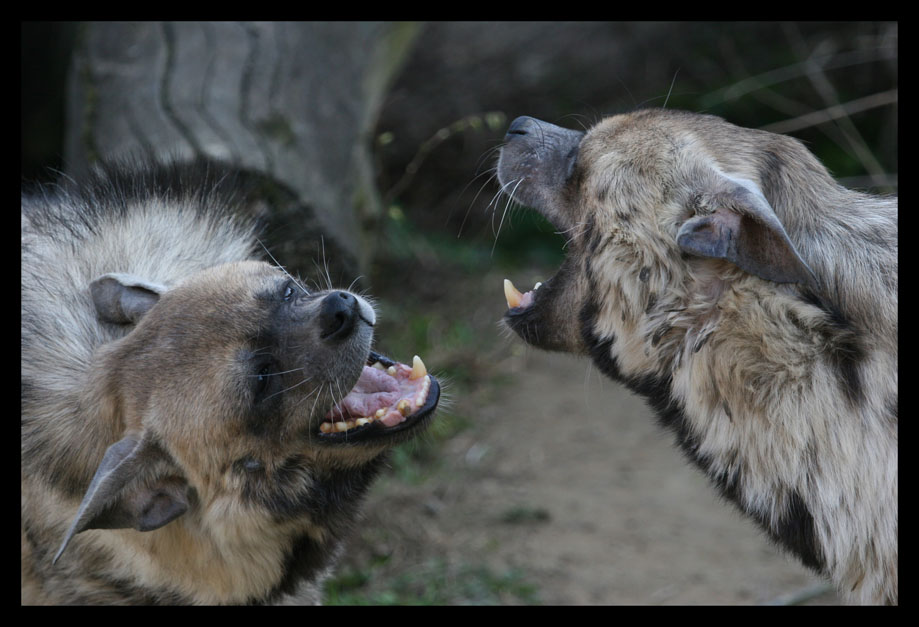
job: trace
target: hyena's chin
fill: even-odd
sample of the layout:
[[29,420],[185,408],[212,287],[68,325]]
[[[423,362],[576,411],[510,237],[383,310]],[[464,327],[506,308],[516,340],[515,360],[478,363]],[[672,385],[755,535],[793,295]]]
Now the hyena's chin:
[[408,438],[425,426],[437,407],[440,395],[440,386],[436,378],[427,373],[425,365],[418,356],[414,357],[412,366],[397,362],[385,356],[371,351],[355,386],[345,397],[327,413],[318,430],[319,441],[325,443],[363,443]]
[[508,302],[508,308],[503,317],[504,324],[528,344],[544,350],[583,354],[585,350],[577,322],[581,299],[576,280],[570,280],[574,262],[570,257],[554,276],[541,283],[537,283],[531,291],[520,293],[509,280],[505,280],[505,295]]

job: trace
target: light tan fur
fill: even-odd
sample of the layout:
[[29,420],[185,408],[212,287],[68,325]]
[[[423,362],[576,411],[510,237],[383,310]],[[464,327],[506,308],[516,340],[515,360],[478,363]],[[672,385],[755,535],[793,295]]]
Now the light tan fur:
[[507,324],[530,342],[547,348],[589,354],[603,371],[648,398],[690,459],[699,465],[718,488],[780,543],[831,579],[851,602],[896,604],[898,587],[897,346],[897,200],[858,193],[839,186],[801,143],[788,137],[737,127],[715,117],[665,110],[646,110],[607,118],[583,134],[531,119],[513,122],[498,168],[500,180],[518,202],[539,209],[568,239],[568,256],[561,271],[538,291],[530,308],[508,311]]
[[[253,226],[233,213],[235,199],[216,172],[190,173],[181,168],[161,176],[115,170],[84,188],[22,198],[22,604],[176,604],[315,603],[354,520],[362,496],[384,460],[393,438],[329,444],[317,430],[327,411],[353,387],[368,360],[375,317],[369,303],[345,291],[308,291],[280,268],[256,259]],[[329,298],[349,303],[354,329],[330,338],[323,307]]]

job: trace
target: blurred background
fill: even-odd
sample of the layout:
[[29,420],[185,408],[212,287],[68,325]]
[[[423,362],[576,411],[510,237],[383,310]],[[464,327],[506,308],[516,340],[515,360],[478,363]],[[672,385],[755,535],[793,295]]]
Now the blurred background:
[[836,603],[837,599],[819,580],[785,557],[713,495],[659,429],[643,404],[580,360],[528,350],[501,329],[504,276],[523,286],[551,275],[563,257],[563,241],[543,219],[500,198],[493,173],[505,128],[517,115],[530,115],[570,128],[585,129],[604,116],[651,106],[717,114],[736,124],[792,135],[803,140],[844,185],[877,193],[898,192],[898,24],[894,22],[558,22],[118,23],[22,22],[21,27],[21,175],[24,186],[53,180],[63,172],[76,177],[97,159],[133,154],[187,158],[201,155],[235,165],[258,183],[249,208],[267,221],[266,243],[278,260],[307,278],[349,285],[353,280],[375,297],[382,319],[378,347],[404,362],[417,353],[447,385],[448,401],[427,436],[395,451],[390,470],[369,497],[365,516],[326,595],[330,604],[690,604]]

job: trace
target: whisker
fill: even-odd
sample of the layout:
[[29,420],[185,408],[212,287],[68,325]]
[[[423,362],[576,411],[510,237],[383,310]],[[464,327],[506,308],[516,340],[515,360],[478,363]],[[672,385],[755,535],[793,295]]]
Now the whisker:
[[274,393],[266,397],[265,396],[265,400],[269,399],[275,396],[296,388],[303,384],[312,380],[312,377],[308,377],[289,387]]
[[263,375],[259,374],[251,375],[247,375],[248,377],[271,376],[275,376],[289,373],[305,369],[301,367],[302,368],[297,368],[285,371],[282,371],[274,373],[270,373]]
[[477,175],[464,187],[463,191],[460,195],[477,179],[481,176],[488,174],[490,174],[489,178],[484,182],[469,204],[459,229],[457,236],[458,239],[460,237],[466,221],[473,206],[481,193],[497,176],[497,169],[493,167],[493,169],[483,172]]
[[329,270],[328,261],[326,254],[324,243],[324,237],[321,237],[322,258],[324,271],[327,284],[329,291],[334,289],[331,279]]
[[679,72],[679,67],[675,73],[666,97],[662,107],[664,110],[666,107],[672,92],[677,76]]
[[352,290],[354,285],[361,279],[363,278],[363,275],[360,275],[354,279],[348,287],[347,290],[350,291]]
[[302,283],[288,272],[286,268],[279,263],[276,258],[272,255],[267,247],[258,237],[256,241],[261,245],[265,252],[277,268],[278,268],[299,288],[305,293],[309,295],[309,292]]
[[508,196],[508,199],[503,212],[501,220],[498,227],[498,231],[495,235],[495,241],[494,241],[491,253],[493,257],[493,255],[497,242],[499,234],[509,207],[513,201],[513,197],[514,193],[519,186],[525,179],[521,178],[517,183],[514,188]]

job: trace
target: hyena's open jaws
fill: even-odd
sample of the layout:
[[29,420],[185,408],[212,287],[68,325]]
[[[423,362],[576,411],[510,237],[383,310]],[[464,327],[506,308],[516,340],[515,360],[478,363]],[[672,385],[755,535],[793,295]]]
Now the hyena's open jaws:
[[524,294],[506,280],[507,325],[528,342],[541,347],[589,355],[602,371],[647,398],[688,455],[724,494],[806,564],[827,575],[851,602],[896,603],[898,598],[897,343],[897,200],[855,193],[836,184],[823,167],[799,142],[790,138],[733,126],[718,118],[667,110],[647,110],[607,118],[583,134],[525,117],[511,123],[497,169],[502,188],[514,190],[514,200],[541,211],[567,239],[568,255],[557,274]]
[[281,269],[255,258],[256,242],[251,225],[233,215],[233,186],[222,173],[175,166],[151,172],[113,169],[84,186],[22,199],[22,603],[227,603],[318,602],[320,587],[357,515],[359,503],[393,444],[419,433],[435,410],[441,389],[417,356],[411,367],[371,351],[376,314],[366,299],[343,289],[311,292]]

